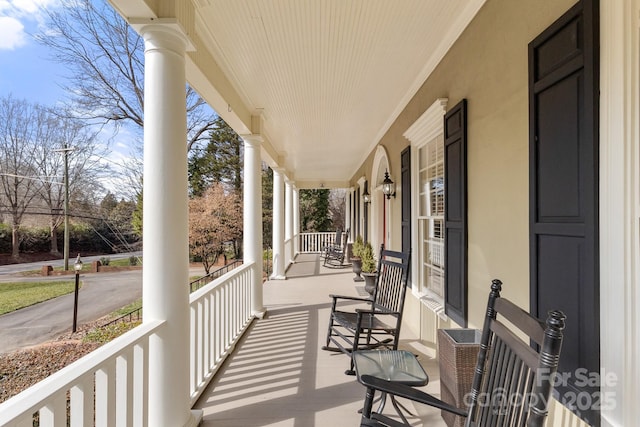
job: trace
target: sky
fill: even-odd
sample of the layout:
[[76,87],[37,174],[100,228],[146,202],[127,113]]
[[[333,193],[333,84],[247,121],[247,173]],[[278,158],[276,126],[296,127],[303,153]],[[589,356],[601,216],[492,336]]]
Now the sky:
[[[61,86],[65,84],[64,76],[66,71],[64,66],[50,59],[46,48],[36,42],[32,35],[46,31],[42,9],[59,8],[62,0],[0,0],[0,97],[11,96],[47,106],[54,106],[65,99],[65,93]],[[125,128],[114,138],[112,133],[105,129],[104,136],[104,143],[109,145],[111,152],[109,156],[110,164],[114,167],[130,156],[132,152],[126,142],[130,137]],[[113,192],[117,192],[121,186],[117,181],[113,183],[105,183]]]
[[0,96],[11,94],[17,98],[48,105],[53,105],[64,98],[64,93],[60,86],[63,82],[64,68],[59,64],[47,58],[47,49],[38,44],[34,39],[32,35],[44,30],[41,8],[52,8],[59,7],[59,0],[0,0]]

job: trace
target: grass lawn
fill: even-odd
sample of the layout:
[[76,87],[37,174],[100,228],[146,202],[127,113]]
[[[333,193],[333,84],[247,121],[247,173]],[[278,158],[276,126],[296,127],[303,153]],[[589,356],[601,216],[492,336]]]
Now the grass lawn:
[[70,293],[74,291],[75,281],[64,281],[26,282],[10,283],[0,283],[0,315],[44,301],[54,298],[58,296]]
[[[104,258],[108,259],[108,264],[102,264],[108,266],[130,266],[132,265],[129,258],[115,259],[113,260],[106,256]],[[83,262],[82,272],[86,272],[91,270],[91,262]],[[73,271],[74,269],[75,259],[69,259],[69,269]],[[53,271],[62,271],[64,267],[55,267]],[[141,260],[138,259],[136,265],[141,265]]]
[[[121,259],[117,259],[113,260],[109,259],[108,266],[116,266],[121,267],[132,266],[131,262],[129,258],[125,258]],[[41,269],[25,271],[18,274],[31,277],[41,275]],[[91,262],[83,262],[81,273],[85,273],[90,272],[92,267]],[[69,258],[69,271],[73,274],[74,270],[75,258]],[[58,271],[63,271],[64,267],[62,266],[53,267],[53,271],[60,272]],[[137,260],[135,265],[140,266],[142,265],[140,259]],[[46,261],[41,264],[46,265]]]
[[128,313],[134,310],[138,309],[142,307],[142,299],[139,299],[119,309],[114,311],[111,315],[113,317],[118,317]]

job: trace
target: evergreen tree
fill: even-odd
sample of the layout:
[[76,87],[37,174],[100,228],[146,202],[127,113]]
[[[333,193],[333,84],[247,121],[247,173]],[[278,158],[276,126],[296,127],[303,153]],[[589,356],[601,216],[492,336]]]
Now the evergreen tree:
[[329,209],[329,198],[330,190],[326,189],[311,189],[300,191],[300,210],[301,232],[322,232],[329,231],[332,226],[332,222]]
[[272,246],[273,213],[273,170],[265,164],[263,164],[262,173],[262,212],[263,234],[263,247],[267,248]]
[[142,192],[137,193],[136,207],[131,218],[133,232],[140,238],[142,237],[143,227],[143,201]]
[[192,196],[201,196],[213,183],[223,183],[229,188],[233,189],[237,195],[242,195],[243,140],[218,116],[214,122],[215,127],[210,133],[210,139],[206,146],[193,149],[189,161],[189,180]]

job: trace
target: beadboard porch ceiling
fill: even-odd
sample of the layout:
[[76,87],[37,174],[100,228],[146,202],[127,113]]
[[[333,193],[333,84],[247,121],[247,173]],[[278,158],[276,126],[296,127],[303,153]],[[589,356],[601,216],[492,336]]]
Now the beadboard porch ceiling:
[[[260,131],[266,139],[266,152],[272,163],[285,168],[288,176],[296,181],[298,187],[339,187],[348,181],[486,0],[177,0],[176,3],[192,1],[195,11],[195,31],[216,65],[207,69],[187,69],[188,80],[227,122],[239,133],[243,133],[241,116],[243,111],[262,117]],[[111,0],[125,16],[138,13],[145,7],[145,0]]]

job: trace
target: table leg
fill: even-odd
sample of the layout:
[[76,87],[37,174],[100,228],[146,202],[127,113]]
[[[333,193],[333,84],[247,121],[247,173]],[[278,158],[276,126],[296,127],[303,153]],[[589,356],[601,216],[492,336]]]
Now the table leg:
[[396,410],[397,413],[405,424],[409,426],[409,423],[400,408],[403,408],[408,414],[412,415],[410,411],[409,411],[402,405],[398,402],[396,400],[394,396],[391,397],[392,404]]
[[375,392],[375,389],[367,387],[364,404],[362,411],[362,422],[370,420],[372,409]]

